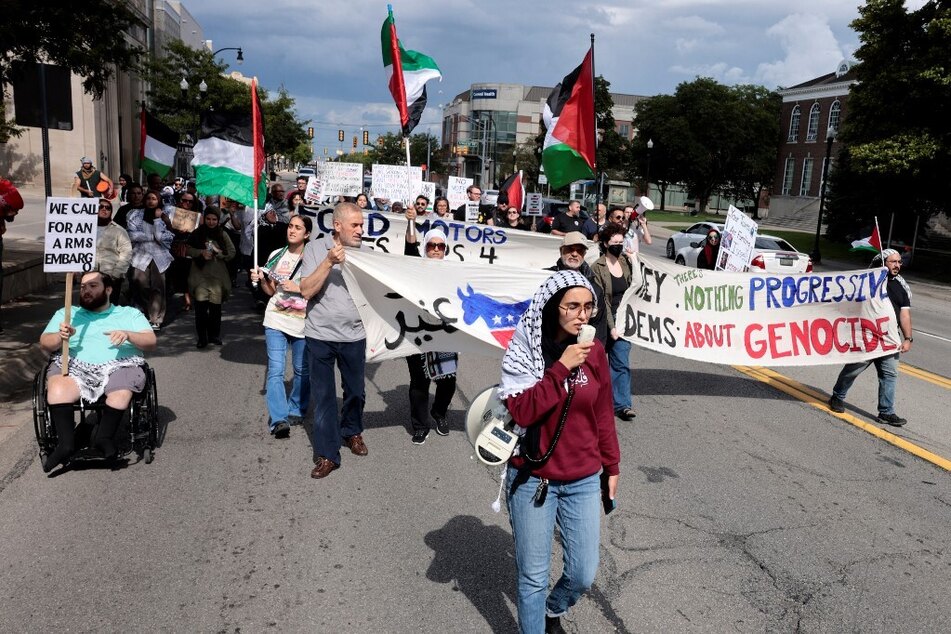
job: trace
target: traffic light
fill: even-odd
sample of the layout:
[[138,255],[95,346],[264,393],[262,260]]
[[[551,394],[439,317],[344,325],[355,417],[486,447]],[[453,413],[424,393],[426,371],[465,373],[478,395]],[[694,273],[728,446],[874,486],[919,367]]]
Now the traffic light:
[[311,139],[315,138],[314,137],[314,129],[313,127],[309,127],[308,130],[308,137]]
[[341,129],[342,130],[338,130],[338,140],[341,142],[343,142],[345,137],[344,131]]
[[369,132],[365,130],[363,133],[363,145],[369,145]]
[[355,134],[353,137],[352,144],[353,148],[357,148],[358,142],[358,138]]

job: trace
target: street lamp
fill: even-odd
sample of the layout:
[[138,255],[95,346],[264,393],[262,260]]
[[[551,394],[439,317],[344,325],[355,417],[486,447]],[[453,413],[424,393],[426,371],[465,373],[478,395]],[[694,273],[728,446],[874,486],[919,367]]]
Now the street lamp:
[[[202,79],[198,86],[199,90],[199,94],[195,102],[195,123],[193,143],[197,142],[198,138],[198,128],[200,125],[200,111],[203,101],[208,89],[207,83]],[[183,100],[188,105],[188,91],[190,86],[184,75],[179,85],[182,95]]]
[[819,207],[816,232],[813,251],[810,256],[814,265],[821,263],[821,256],[819,244],[821,231],[825,197],[832,146],[837,133],[836,129],[830,126],[827,130],[826,149],[825,159],[823,164]]
[[649,199],[650,195],[650,177],[651,155],[651,151],[654,145],[652,138],[649,138],[646,144],[647,152],[647,159],[646,182],[646,192],[645,194]]
[[239,65],[244,61],[242,47],[225,47],[215,50],[212,54],[212,58],[216,57],[219,52],[230,50],[237,50],[237,62]]

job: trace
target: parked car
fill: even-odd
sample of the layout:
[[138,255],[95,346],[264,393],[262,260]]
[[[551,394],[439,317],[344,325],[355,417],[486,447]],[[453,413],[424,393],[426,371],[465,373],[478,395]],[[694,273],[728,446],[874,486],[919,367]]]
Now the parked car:
[[312,167],[306,166],[299,169],[297,178],[308,178],[316,175],[316,170]]
[[682,249],[689,246],[693,242],[701,241],[705,238],[710,229],[715,229],[722,233],[723,229],[723,225],[707,221],[703,221],[692,225],[673,234],[668,240],[666,246],[666,257],[670,259],[675,259],[676,254]]
[[[749,269],[750,272],[782,273],[804,273],[813,271],[813,265],[810,257],[806,254],[802,253],[782,238],[765,234],[758,234],[755,240],[753,254]],[[705,233],[703,238],[679,249],[674,260],[678,264],[696,267],[698,255],[701,250]]]
[[483,190],[481,200],[481,204],[490,206],[494,207],[497,205],[497,201],[499,193],[499,191],[494,189],[489,189],[487,190]]

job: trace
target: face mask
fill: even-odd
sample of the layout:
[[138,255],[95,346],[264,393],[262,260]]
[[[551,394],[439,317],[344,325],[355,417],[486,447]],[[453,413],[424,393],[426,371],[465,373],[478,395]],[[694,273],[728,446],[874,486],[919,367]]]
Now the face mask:
[[620,257],[623,252],[623,244],[615,244],[613,245],[608,245],[607,248],[608,253],[609,253],[616,258]]

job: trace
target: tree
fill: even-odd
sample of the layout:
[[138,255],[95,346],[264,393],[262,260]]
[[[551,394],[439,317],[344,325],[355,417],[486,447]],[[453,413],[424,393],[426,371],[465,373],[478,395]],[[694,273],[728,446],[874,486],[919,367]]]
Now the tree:
[[[109,80],[118,68],[134,71],[140,67],[142,51],[121,35],[140,21],[125,2],[103,0],[85,3],[79,8],[68,3],[47,3],[7,0],[3,5],[4,20],[0,24],[0,92],[5,94],[13,62],[43,62],[64,67],[83,78],[83,89],[95,98],[101,97]],[[0,106],[0,139],[17,132],[15,126],[5,118],[5,113]]]
[[841,238],[859,232],[872,223],[873,216],[895,213],[895,235],[912,237],[917,216],[924,219],[942,212],[947,213],[951,187],[951,71],[947,49],[951,36],[951,6],[946,2],[929,1],[917,11],[909,12],[901,0],[868,0],[851,26],[858,33],[861,44],[855,55],[859,63],[854,70],[858,82],[851,88],[846,112],[838,139],[844,143],[830,179],[828,230],[830,237]]
[[614,117],[612,111],[614,104],[610,92],[610,83],[599,74],[595,79],[595,88],[594,92],[596,128],[599,141],[596,156],[597,168],[611,177],[620,176],[624,164],[628,142],[618,134]]

